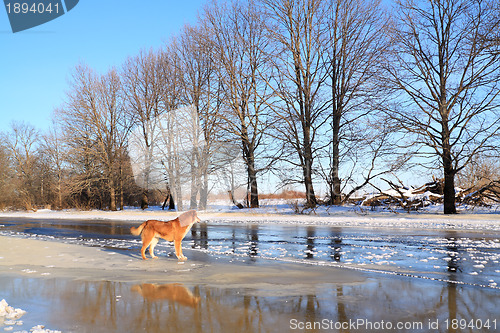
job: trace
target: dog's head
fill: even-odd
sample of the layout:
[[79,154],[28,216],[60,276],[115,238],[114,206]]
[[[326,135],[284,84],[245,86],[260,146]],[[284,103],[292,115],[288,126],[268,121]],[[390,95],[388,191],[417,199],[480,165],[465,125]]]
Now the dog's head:
[[186,212],[185,212],[178,216],[178,218],[179,222],[182,227],[187,226],[194,223],[199,222],[201,221],[197,215],[197,212],[194,210],[190,210]]

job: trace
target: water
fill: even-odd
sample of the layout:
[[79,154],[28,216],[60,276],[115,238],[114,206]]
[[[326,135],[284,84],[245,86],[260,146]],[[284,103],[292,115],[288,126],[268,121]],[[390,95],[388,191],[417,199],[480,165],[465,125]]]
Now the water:
[[[231,224],[214,222],[207,223],[197,223],[183,241],[183,246],[187,255],[203,261],[212,261],[216,258],[252,264],[260,260],[272,260],[286,262],[297,262],[307,265],[324,265],[339,266],[348,269],[405,276],[478,286],[500,290],[500,235],[491,231],[487,234],[469,231],[363,229],[320,226],[281,225],[275,224]],[[128,251],[138,251],[141,246],[140,237],[130,235],[131,222],[89,220],[85,221],[21,219],[5,219],[0,219],[0,233],[42,238],[54,238],[65,242]],[[155,250],[156,255],[174,257],[172,244],[161,239]],[[210,256],[200,256],[201,252]]]
[[[48,328],[71,332],[293,332],[308,328],[310,332],[331,331],[354,332],[376,331],[419,332],[500,332],[499,290],[496,284],[500,279],[499,251],[499,235],[493,232],[406,230],[371,229],[267,224],[235,224],[212,222],[197,224],[183,241],[184,253],[192,260],[205,263],[222,262],[254,267],[258,272],[263,266],[282,267],[291,263],[303,270],[331,269],[335,273],[334,267],[363,274],[364,280],[353,282],[323,282],[304,288],[301,284],[281,285],[279,280],[272,282],[247,280],[238,286],[207,282],[201,283],[162,283],[105,281],[88,279],[80,280],[57,277],[38,278],[24,277],[0,270],[0,297],[8,300],[11,305],[28,311],[19,329],[28,329],[37,324],[45,324]],[[130,222],[11,219],[0,219],[0,235],[33,238],[98,247],[108,251],[139,256],[140,238],[129,234]],[[175,262],[172,244],[160,240],[155,252],[162,260]]]
[[[453,319],[485,324],[500,325],[498,309],[498,294],[490,289],[481,289],[458,285],[400,278],[371,278],[364,284],[335,284],[318,286],[316,292],[297,296],[276,296],[263,294],[254,288],[224,288],[207,285],[194,285],[172,284],[149,286],[156,289],[155,294],[147,294],[148,286],[134,284],[109,281],[79,281],[64,279],[0,278],[0,294],[13,305],[20,304],[28,313],[21,318],[27,328],[42,323],[52,330],[56,328],[66,332],[281,332],[294,331],[302,325],[318,322],[328,328],[345,323],[358,323],[342,332],[357,332],[372,331],[365,324],[379,325],[383,322],[395,326],[399,323],[406,325],[397,332],[453,331],[450,326]],[[467,332],[498,332],[499,326],[489,330],[466,329],[454,331]],[[440,325],[438,330],[429,329],[436,321]]]

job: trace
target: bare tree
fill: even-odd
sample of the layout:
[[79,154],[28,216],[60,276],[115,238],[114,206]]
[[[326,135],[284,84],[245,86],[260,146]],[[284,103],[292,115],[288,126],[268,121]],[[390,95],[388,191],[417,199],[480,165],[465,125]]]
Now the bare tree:
[[11,131],[7,134],[6,144],[14,163],[14,167],[16,171],[17,177],[16,187],[20,198],[25,208],[29,210],[34,209],[36,205],[36,200],[38,192],[37,179],[37,173],[38,169],[37,164],[38,157],[37,152],[40,135],[37,129],[28,123],[22,122],[13,122],[11,125]]
[[[313,162],[319,149],[316,145],[320,128],[326,121],[324,114],[327,103],[326,99],[320,94],[328,76],[323,63],[323,53],[325,42],[324,20],[326,19],[323,2],[318,0],[262,0],[266,11],[268,35],[276,49],[272,58],[274,67],[273,78],[270,84],[281,103],[272,107],[276,121],[273,127],[276,132],[275,136],[283,142],[281,151],[285,152],[282,159],[301,169],[302,173],[301,182],[305,184],[307,205],[313,207],[317,205],[313,184]],[[296,154],[296,159],[285,153],[291,150]]]
[[[325,175],[329,190],[329,204],[339,205],[342,201],[342,189],[354,176],[347,174],[343,185],[340,176],[340,166],[342,161],[349,165],[348,169],[360,172],[359,168],[353,168],[353,161],[358,160],[362,153],[365,160],[379,158],[382,150],[381,143],[386,144],[388,133],[378,133],[372,130],[369,137],[364,136],[366,130],[355,123],[361,123],[368,114],[372,113],[370,121],[375,123],[368,128],[384,129],[384,126],[376,126],[380,119],[373,119],[374,103],[383,96],[383,91],[377,84],[378,73],[383,53],[388,45],[385,23],[387,19],[384,14],[380,5],[380,0],[334,0],[328,4],[326,11],[327,19],[324,23],[326,34],[324,56],[328,79],[326,85],[330,87],[331,101],[330,129],[331,149],[329,149],[330,167],[329,173]],[[362,170],[368,170],[363,180],[351,189],[355,191],[381,173],[373,172],[377,166],[372,162]],[[366,151],[365,147],[370,147],[370,151]]]
[[130,113],[134,120],[139,130],[134,132],[137,136],[136,140],[142,144],[141,161],[131,161],[141,165],[142,174],[140,183],[144,190],[141,207],[148,208],[148,191],[156,184],[157,180],[151,178],[155,171],[154,158],[155,160],[155,143],[160,139],[157,137],[159,134],[158,122],[162,115],[167,111],[162,106],[163,74],[161,66],[160,53],[150,50],[149,52],[141,51],[137,56],[129,58],[126,62],[121,73],[126,101],[126,108]]
[[[112,70],[101,76],[97,75],[88,67],[80,65],[75,68],[72,89],[68,95],[68,100],[65,106],[60,110],[58,115],[66,137],[77,159],[84,162],[83,169],[90,168],[97,174],[95,180],[104,182],[109,196],[109,206],[110,210],[116,210],[116,194],[119,178],[116,174],[118,167],[122,160],[122,155],[126,137],[130,128],[130,122],[126,115],[121,94],[121,82],[116,71]],[[88,188],[88,179],[81,184]]]
[[184,90],[181,101],[185,106],[193,105],[194,112],[190,112],[190,118],[186,125],[190,123],[190,129],[182,134],[189,139],[189,152],[185,155],[189,157],[190,181],[190,209],[198,208],[197,197],[200,196],[200,205],[202,209],[206,207],[208,195],[208,176],[210,157],[216,129],[215,125],[216,121],[217,108],[212,101],[216,84],[213,79],[214,65],[212,54],[212,45],[211,41],[202,27],[185,26],[175,46],[180,63],[179,79]]
[[41,145],[46,162],[49,166],[52,177],[52,182],[51,186],[55,187],[56,199],[54,206],[60,209],[63,207],[63,191],[65,179],[65,171],[66,150],[62,136],[56,122],[54,122],[52,127],[49,128],[47,132],[43,135],[43,139]]
[[444,214],[456,214],[455,201],[455,175],[467,165],[475,156],[499,146],[493,140],[498,133],[500,124],[500,116],[498,110],[500,59],[499,44],[481,37],[498,32],[500,21],[491,21],[496,1],[484,0],[443,0],[423,1],[403,0],[396,3],[396,21],[391,32],[393,36],[392,58],[387,63],[388,83],[398,95],[395,100],[396,107],[388,109],[387,113],[400,127],[402,131],[413,136],[409,145],[417,148],[415,153],[425,157],[430,157],[435,164],[439,165],[444,175]]
[[266,128],[266,111],[269,98],[269,94],[264,75],[269,75],[269,63],[268,41],[262,15],[259,8],[253,0],[220,4],[214,3],[206,9],[203,16],[204,22],[214,41],[213,55],[220,65],[216,67],[217,74],[222,90],[222,99],[226,112],[219,112],[222,128],[227,134],[229,139],[234,139],[241,143],[242,156],[246,166],[251,208],[259,207],[257,174],[259,171],[256,160],[260,143]]
[[15,174],[12,163],[11,158],[11,154],[4,139],[5,139],[3,133],[0,133],[0,192],[2,193],[0,197],[0,208],[4,209],[3,208],[14,205],[15,195],[15,181],[14,183]]
[[180,133],[177,129],[178,120],[175,116],[176,111],[181,105],[182,95],[184,90],[182,84],[180,59],[175,47],[175,39],[172,42],[166,45],[165,49],[161,51],[159,59],[163,86],[161,98],[163,106],[167,112],[164,113],[159,124],[161,132],[161,143],[159,147],[161,154],[160,162],[165,170],[166,186],[167,193],[165,203],[169,198],[169,209],[174,209],[176,199],[178,209],[183,211],[182,190],[182,177],[184,177],[184,171],[181,165],[181,158],[179,150],[180,146]]
[[482,156],[475,156],[470,163],[461,170],[457,175],[458,185],[464,189],[476,187],[481,187],[486,185],[494,181],[500,181],[500,163],[498,158],[494,158]]

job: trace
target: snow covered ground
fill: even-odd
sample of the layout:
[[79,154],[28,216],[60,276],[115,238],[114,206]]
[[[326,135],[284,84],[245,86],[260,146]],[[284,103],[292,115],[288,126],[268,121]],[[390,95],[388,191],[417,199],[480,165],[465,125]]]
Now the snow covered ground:
[[[474,208],[462,206],[458,207],[460,213],[456,215],[442,215],[442,205],[436,205],[425,207],[422,211],[409,213],[399,210],[371,210],[367,207],[353,206],[320,206],[316,209],[304,211],[301,215],[294,212],[294,205],[281,200],[267,200],[262,202],[261,208],[253,209],[238,209],[223,202],[211,204],[206,211],[198,211],[201,219],[211,223],[264,223],[324,225],[348,227],[386,228],[437,229],[492,231],[500,231],[500,207],[495,206],[488,208]],[[152,219],[167,220],[175,217],[180,213],[169,211],[164,211],[159,207],[154,207],[144,210],[132,207],[127,207],[122,211],[105,211],[97,210],[85,211],[73,209],[53,211],[55,210],[42,209],[35,212],[19,211],[8,211],[0,212],[0,217],[23,217],[45,219],[63,219],[141,221]]]

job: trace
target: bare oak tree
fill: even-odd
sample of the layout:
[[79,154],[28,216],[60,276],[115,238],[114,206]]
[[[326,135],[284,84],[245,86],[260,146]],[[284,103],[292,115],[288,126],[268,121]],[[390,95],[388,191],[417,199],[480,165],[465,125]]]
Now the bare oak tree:
[[6,140],[6,145],[12,158],[14,169],[16,173],[16,187],[19,194],[19,198],[24,206],[28,210],[35,209],[36,203],[36,198],[38,193],[37,178],[37,162],[38,158],[37,153],[40,135],[38,130],[30,124],[23,122],[13,122],[11,125],[11,130],[8,134]]
[[155,149],[155,144],[159,139],[158,135],[160,131],[158,123],[161,117],[166,111],[162,104],[163,76],[162,65],[159,52],[150,51],[141,51],[137,56],[128,58],[124,65],[121,73],[125,98],[125,107],[133,119],[139,130],[133,133],[138,133],[136,140],[140,142],[143,148],[141,162],[137,161],[132,162],[143,164],[141,179],[140,183],[143,189],[142,208],[148,208],[148,191],[153,188],[156,180],[151,178],[155,171],[154,161],[156,152]]
[[205,30],[199,26],[192,26],[186,25],[183,30],[177,42],[174,46],[179,60],[179,81],[183,90],[181,97],[181,103],[185,106],[193,105],[194,112],[190,112],[190,120],[185,124],[191,124],[190,129],[182,133],[190,141],[190,149],[184,153],[189,157],[188,163],[190,170],[190,208],[194,209],[198,208],[198,195],[201,208],[206,208],[209,189],[208,178],[210,159],[214,140],[217,109],[212,101],[214,94],[214,86],[216,82],[213,78],[214,68],[214,61],[212,55],[212,43]]
[[43,150],[47,164],[50,166],[50,170],[52,174],[52,182],[51,186],[55,187],[56,199],[54,206],[60,209],[63,207],[63,191],[65,178],[66,156],[66,152],[65,145],[62,138],[62,133],[60,133],[60,128],[56,127],[57,123],[54,122],[52,127],[43,135],[43,139],[41,145],[41,149]]
[[16,188],[14,180],[15,174],[11,159],[11,154],[4,139],[5,139],[3,133],[0,133],[0,190],[2,194],[0,197],[0,208],[3,209],[12,206],[15,202],[15,196]]
[[109,209],[116,210],[116,195],[119,179],[117,175],[118,167],[122,160],[123,149],[130,126],[130,119],[126,117],[121,91],[121,82],[116,70],[110,70],[106,75],[98,75],[86,66],[79,65],[75,69],[73,76],[72,89],[68,95],[67,103],[59,112],[59,117],[66,139],[72,148],[75,159],[83,163],[83,169],[91,169],[90,178],[84,178],[81,185],[84,189],[89,187],[93,181],[104,181],[109,194]]
[[[331,102],[330,128],[331,132],[331,148],[328,152],[330,159],[330,170],[326,178],[329,190],[329,204],[339,205],[342,201],[342,190],[354,175],[347,174],[343,182],[340,177],[341,162],[345,160],[347,165],[351,165],[363,154],[363,159],[371,159],[380,158],[387,136],[378,130],[385,128],[375,123],[367,128],[376,128],[376,131],[370,131],[372,135],[364,140],[365,129],[358,126],[368,114],[373,113],[376,100],[381,98],[383,91],[377,85],[380,62],[388,41],[385,24],[386,20],[379,0],[334,0],[327,5],[325,26],[326,36],[324,47],[325,64],[328,75],[328,80],[325,84],[330,88]],[[380,165],[371,164],[362,170],[369,170],[365,174],[357,168],[348,168],[364,175],[364,179],[357,185],[353,187],[354,192],[381,173],[372,171]],[[360,153],[367,147],[371,148],[369,152]],[[380,119],[370,119],[376,122]]]
[[166,181],[167,192],[163,208],[164,209],[166,202],[169,201],[169,209],[174,209],[176,200],[178,210],[183,210],[182,192],[183,172],[181,165],[179,136],[175,126],[179,123],[174,111],[180,107],[184,90],[181,78],[181,60],[176,50],[175,40],[166,45],[164,49],[160,51],[159,59],[161,75],[163,86],[161,97],[162,105],[166,111],[162,116],[159,125],[161,133],[161,143],[159,146],[161,156],[160,161],[164,169],[164,173]]
[[249,206],[253,208],[259,207],[257,175],[259,171],[256,160],[260,143],[266,127],[266,114],[269,95],[266,83],[262,76],[268,75],[268,42],[265,27],[262,21],[262,14],[255,2],[250,0],[223,4],[214,3],[211,7],[207,7],[203,16],[204,22],[213,39],[213,56],[219,65],[215,67],[222,92],[221,99],[226,111],[218,114],[221,119],[220,124],[229,141],[233,139],[241,143],[242,158],[245,164],[248,182],[248,192],[250,193]]
[[494,148],[497,144],[493,140],[498,133],[500,125],[499,102],[499,87],[500,61],[499,44],[482,36],[494,35],[500,26],[500,22],[490,20],[497,2],[492,0],[440,0],[424,1],[402,0],[397,2],[395,10],[396,18],[392,32],[394,43],[392,49],[392,58],[388,60],[388,83],[398,94],[394,103],[398,106],[388,110],[387,115],[393,119],[404,133],[413,135],[411,145],[420,156],[429,157],[440,167],[444,175],[444,214],[455,214],[455,175],[477,155]]
[[319,134],[319,129],[326,121],[324,113],[327,103],[326,99],[322,98],[322,89],[327,78],[327,72],[323,64],[323,53],[326,35],[324,30],[325,8],[322,1],[316,0],[263,0],[266,15],[268,34],[271,41],[276,48],[272,58],[274,69],[270,86],[281,103],[273,104],[272,108],[276,121],[273,128],[276,132],[275,136],[283,143],[282,152],[294,151],[295,158],[287,154],[282,155],[282,159],[301,169],[301,182],[305,185],[307,205],[313,207],[317,205],[313,184],[313,164],[317,150],[316,142]]

